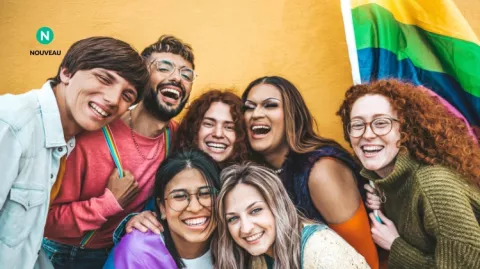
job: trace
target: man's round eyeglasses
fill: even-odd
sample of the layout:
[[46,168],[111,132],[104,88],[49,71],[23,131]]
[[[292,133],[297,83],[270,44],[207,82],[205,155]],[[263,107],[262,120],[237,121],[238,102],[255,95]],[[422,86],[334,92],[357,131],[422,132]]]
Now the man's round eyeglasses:
[[153,67],[159,72],[163,74],[168,77],[168,76],[172,75],[177,69],[179,73],[181,78],[182,79],[188,83],[192,83],[195,79],[197,75],[194,71],[194,70],[184,66],[185,67],[177,68],[174,63],[167,60],[157,59],[153,60],[150,64],[150,68]]

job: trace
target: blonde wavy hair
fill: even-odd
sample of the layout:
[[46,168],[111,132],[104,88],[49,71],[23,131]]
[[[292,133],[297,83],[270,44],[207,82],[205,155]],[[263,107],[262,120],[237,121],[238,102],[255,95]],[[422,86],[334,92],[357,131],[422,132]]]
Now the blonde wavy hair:
[[217,212],[218,224],[217,229],[212,246],[212,251],[215,262],[215,268],[221,268],[238,269],[251,268],[253,259],[252,255],[235,243],[228,230],[228,225],[225,213],[225,200],[227,195],[239,184],[245,184],[256,188],[262,195],[270,209],[274,217],[276,225],[276,236],[273,247],[273,251],[275,259],[274,269],[296,269],[301,267],[300,251],[301,243],[300,244],[302,223],[307,222],[297,211],[281,181],[271,169],[251,163],[246,163],[239,165],[232,165],[222,170],[221,177],[222,187],[218,197],[218,208]]

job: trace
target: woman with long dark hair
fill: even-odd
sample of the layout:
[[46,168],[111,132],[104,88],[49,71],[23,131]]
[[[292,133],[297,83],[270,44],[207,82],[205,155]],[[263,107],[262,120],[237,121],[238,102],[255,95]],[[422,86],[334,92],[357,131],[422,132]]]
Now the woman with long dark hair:
[[242,95],[244,111],[249,143],[256,160],[275,170],[279,176],[298,210],[308,218],[325,223],[334,230],[363,255],[372,268],[378,268],[378,259],[377,252],[371,237],[369,222],[361,195],[362,185],[361,178],[358,173],[358,168],[347,151],[335,141],[321,137],[315,131],[315,123],[298,89],[289,81],[281,77],[272,76],[259,78],[250,83]]
[[219,168],[210,156],[199,150],[177,151],[163,161],[157,172],[155,180],[154,196],[156,203],[156,212],[159,222],[163,225],[164,231],[159,235],[150,231],[145,233],[135,230],[123,237],[113,250],[104,267],[109,269],[120,268],[142,269],[155,268],[173,269],[178,268],[212,268],[213,264],[210,252],[211,236],[216,227],[216,195],[219,188]]

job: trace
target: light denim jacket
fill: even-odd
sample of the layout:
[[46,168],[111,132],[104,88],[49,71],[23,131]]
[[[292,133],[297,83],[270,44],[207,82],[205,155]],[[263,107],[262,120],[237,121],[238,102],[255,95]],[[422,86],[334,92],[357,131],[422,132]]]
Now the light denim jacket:
[[34,268],[41,245],[49,204],[50,190],[57,176],[61,157],[67,153],[67,149],[59,111],[54,93],[48,81],[40,90],[35,90],[19,95],[13,95],[9,94],[0,96],[0,256],[0,267],[12,269],[30,269]]

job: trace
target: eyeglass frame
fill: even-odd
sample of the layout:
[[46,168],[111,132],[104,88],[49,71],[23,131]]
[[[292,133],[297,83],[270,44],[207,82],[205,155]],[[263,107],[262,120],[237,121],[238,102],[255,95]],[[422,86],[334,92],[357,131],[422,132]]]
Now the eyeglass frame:
[[[193,83],[198,75],[194,70],[188,67],[184,66],[180,68],[176,68],[178,67],[172,62],[168,60],[164,59],[154,59],[148,64],[150,70],[152,65],[153,64],[157,62],[164,62],[172,65],[173,67],[173,69],[171,73],[166,76],[168,77],[175,73],[175,69],[176,71],[177,69],[180,76],[181,79],[188,83]],[[184,78],[181,74],[181,70],[185,70],[183,69],[187,69],[192,71],[193,75],[192,81],[189,81]],[[157,69],[159,68],[155,68],[156,71],[161,72]]]
[[[190,197],[193,195],[195,195],[198,202],[201,206],[206,207],[210,207],[213,205],[207,206],[203,205],[200,201],[199,194],[201,189],[208,188],[213,192],[210,193],[210,197],[212,198],[217,195],[218,191],[215,187],[209,186],[205,186],[198,188],[196,193],[190,193],[185,189],[180,189],[172,191],[168,194],[167,194],[167,198],[164,198],[163,201],[167,201],[164,203],[167,203],[170,208],[171,209],[177,212],[181,212],[185,210],[190,204],[192,200]],[[174,209],[170,204],[169,205],[167,200],[169,199],[168,196],[172,194],[173,193],[178,192],[180,191],[185,191],[188,195],[187,199],[188,201],[187,205],[182,209],[180,210]]]
[[[352,121],[349,122],[346,127],[347,127],[347,133],[348,133],[350,137],[357,138],[358,138],[362,137],[365,133],[367,129],[367,126],[370,127],[371,132],[378,136],[384,136],[390,133],[393,128],[393,123],[395,122],[399,122],[399,120],[395,118],[387,116],[384,116],[373,119],[372,121],[368,122],[362,120],[358,120],[358,121],[362,121],[363,123],[364,128],[362,134],[361,134],[358,136],[352,136],[350,132],[350,126],[352,122]],[[373,126],[372,128],[372,123],[381,119],[391,120],[390,129],[390,130],[384,134],[380,135],[375,132]]]

